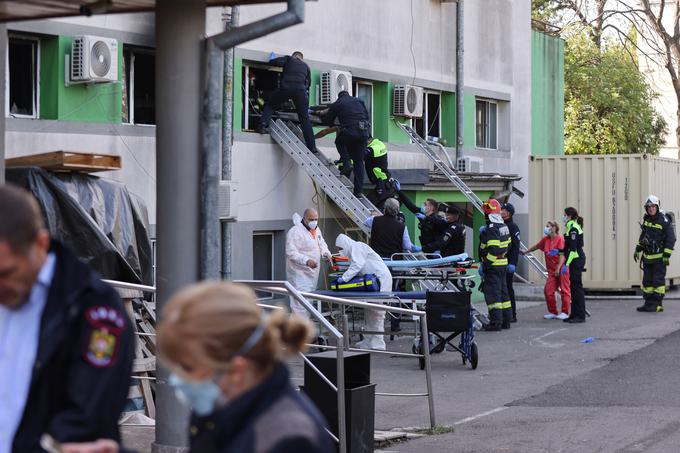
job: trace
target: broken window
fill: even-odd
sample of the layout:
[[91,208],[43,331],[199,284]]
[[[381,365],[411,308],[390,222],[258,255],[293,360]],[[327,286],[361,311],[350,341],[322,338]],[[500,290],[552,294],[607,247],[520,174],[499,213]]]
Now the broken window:
[[149,125],[155,125],[155,56],[152,50],[126,47],[124,51],[123,73],[125,79],[123,85],[123,122],[132,124]]
[[[242,114],[242,129],[248,131],[253,131],[259,128],[264,107],[266,101],[272,93],[278,89],[279,83],[280,68],[255,63],[243,66],[243,72],[242,103],[243,107]],[[283,112],[295,112],[294,104],[289,100],[280,106],[276,111]]]
[[441,94],[437,92],[432,92],[426,91],[423,95],[423,116],[414,120],[416,132],[422,137],[431,141],[436,141],[440,138],[441,120]]
[[38,87],[37,83],[38,65],[38,40],[30,37],[10,37],[8,44],[8,68],[7,75],[9,82],[9,89],[7,95],[7,109],[10,116],[16,116],[37,117],[37,111]]
[[493,101],[477,99],[476,102],[476,148],[497,149],[497,137],[498,133],[497,122],[497,103]]

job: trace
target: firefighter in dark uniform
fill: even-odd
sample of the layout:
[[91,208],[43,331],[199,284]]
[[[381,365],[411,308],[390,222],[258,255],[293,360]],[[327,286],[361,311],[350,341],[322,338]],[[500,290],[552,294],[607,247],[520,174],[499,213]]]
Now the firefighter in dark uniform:
[[570,323],[584,323],[587,313],[585,303],[585,294],[582,281],[582,274],[585,270],[586,256],[583,249],[584,245],[584,236],[583,229],[584,221],[575,208],[571,207],[567,207],[564,211],[564,217],[563,219],[566,224],[565,243],[565,247],[562,251],[561,263],[558,267],[561,274],[565,274],[568,268],[571,293],[571,312],[569,317],[562,322]]
[[479,273],[483,280],[483,290],[489,314],[490,323],[484,328],[488,331],[497,331],[510,328],[512,314],[511,305],[507,291],[506,280],[506,271],[508,262],[507,253],[511,241],[509,229],[502,220],[500,203],[493,198],[483,203],[483,210],[486,217],[486,226],[480,228],[479,253],[480,262]]
[[369,136],[365,159],[365,168],[369,179],[374,186],[377,194],[381,195],[385,192],[387,183],[391,177],[388,167],[388,162],[387,147],[383,142],[376,138]]
[[432,243],[423,246],[423,250],[440,250],[442,257],[447,257],[464,253],[465,249],[465,242],[466,238],[464,225],[460,221],[460,211],[456,206],[450,205],[446,205],[443,210],[446,214],[446,228],[444,234],[438,239]]
[[0,186],[0,333],[0,349],[10,353],[0,355],[0,394],[10,398],[0,406],[0,450],[16,453],[41,453],[40,438],[45,432],[60,442],[86,442],[102,438],[119,440],[118,421],[128,395],[134,351],[134,340],[132,327],[118,294],[58,243],[50,240],[36,202],[28,192],[11,186]]
[[635,249],[634,258],[636,263],[641,257],[642,261],[643,277],[642,285],[644,304],[636,309],[641,312],[663,312],[662,302],[665,294],[665,276],[676,239],[673,221],[669,216],[660,210],[660,202],[657,196],[650,195],[644,205],[646,213],[641,224],[641,232],[638,244]]
[[511,203],[503,203],[502,208],[501,215],[510,232],[511,242],[508,252],[508,262],[506,278],[506,282],[508,293],[512,307],[512,322],[517,322],[516,311],[516,303],[513,282],[517,264],[518,264],[520,252],[520,229],[513,219],[515,208]]
[[311,72],[309,67],[303,60],[303,54],[297,50],[290,56],[277,57],[272,52],[269,63],[283,68],[279,89],[271,94],[264,108],[259,133],[267,133],[272,114],[284,101],[293,100],[307,148],[314,153],[318,152],[309,115],[309,90],[311,82]]
[[[364,156],[370,129],[370,121],[368,112],[363,101],[356,97],[352,96],[346,91],[341,91],[336,101],[328,107],[328,111],[323,118],[325,123],[329,126],[333,126],[336,118],[339,120],[338,147],[343,147],[346,151],[342,157],[346,160],[348,156],[354,164],[354,195],[362,195],[364,172]],[[343,161],[343,168],[347,169],[353,165],[348,161]]]
[[427,199],[418,213],[415,214],[419,221],[420,236],[419,239],[422,246],[423,244],[423,251],[427,253],[431,253],[439,249],[426,247],[428,244],[432,244],[442,236],[447,226],[446,221],[438,215],[439,203],[433,199]]

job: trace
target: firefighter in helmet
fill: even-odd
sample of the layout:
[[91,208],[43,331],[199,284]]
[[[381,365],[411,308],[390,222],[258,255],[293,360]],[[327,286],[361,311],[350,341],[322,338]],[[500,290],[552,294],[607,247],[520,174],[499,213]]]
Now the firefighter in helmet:
[[634,261],[638,262],[641,258],[641,266],[643,270],[642,291],[643,289],[644,304],[636,309],[641,312],[663,312],[662,302],[665,294],[665,278],[667,269],[676,239],[673,219],[667,214],[661,211],[659,198],[651,194],[647,199],[644,206],[645,212],[641,226],[641,231],[639,242],[636,246],[634,254]]
[[486,220],[486,225],[480,228],[479,255],[480,262],[479,273],[483,281],[483,290],[489,314],[490,323],[486,326],[484,330],[497,331],[504,329],[509,329],[512,316],[512,307],[506,284],[506,271],[508,263],[507,254],[511,241],[509,228],[504,222],[501,216],[501,204],[495,199],[490,199],[482,204]]

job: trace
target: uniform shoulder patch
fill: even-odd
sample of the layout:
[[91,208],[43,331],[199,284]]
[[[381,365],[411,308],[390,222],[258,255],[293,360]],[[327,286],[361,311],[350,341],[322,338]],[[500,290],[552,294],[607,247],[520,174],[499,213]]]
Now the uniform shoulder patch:
[[117,357],[119,338],[126,324],[125,316],[117,310],[111,307],[103,306],[96,306],[86,309],[85,316],[89,327],[89,331],[84,358],[88,364],[98,368],[103,368],[111,366],[115,361]]

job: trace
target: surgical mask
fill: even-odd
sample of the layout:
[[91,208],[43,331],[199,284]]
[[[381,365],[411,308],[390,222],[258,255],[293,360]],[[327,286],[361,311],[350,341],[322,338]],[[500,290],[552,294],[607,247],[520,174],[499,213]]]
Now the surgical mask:
[[[173,373],[169,378],[169,383],[174,389],[179,399],[189,405],[198,416],[206,416],[213,412],[218,400],[226,402],[226,397],[224,397],[220,388],[216,383],[217,378],[211,378],[199,381],[189,381],[184,379]],[[220,378],[224,375],[220,372],[219,376]]]
[[546,226],[545,228],[544,226],[544,235],[547,236],[550,234],[550,228]]
[[568,223],[569,219],[570,218],[566,215],[563,216],[563,221],[565,224]]
[[317,228],[318,224],[318,221],[314,220],[313,221],[309,221],[308,224],[309,228],[313,230]]

